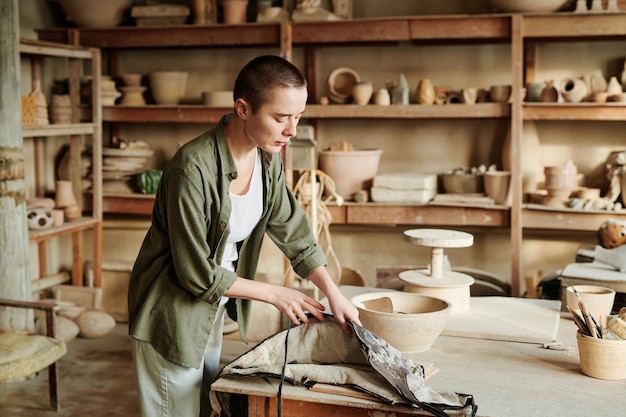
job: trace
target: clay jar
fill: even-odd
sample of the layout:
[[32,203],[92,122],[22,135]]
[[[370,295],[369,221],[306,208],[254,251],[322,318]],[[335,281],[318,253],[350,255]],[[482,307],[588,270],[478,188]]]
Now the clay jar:
[[352,91],[352,95],[354,100],[357,105],[367,105],[372,97],[373,91],[373,86],[371,82],[356,82],[353,86]]
[[376,105],[385,106],[389,106],[391,103],[391,98],[389,92],[387,88],[383,88],[379,89],[375,96],[375,97],[374,101]]
[[485,192],[487,196],[493,199],[496,204],[502,205],[507,204],[511,174],[509,171],[486,171],[483,176]]
[[416,92],[416,100],[418,104],[427,105],[431,105],[435,103],[435,90],[433,85],[430,79],[422,79],[419,83]]
[[540,101],[543,102],[558,102],[559,97],[559,93],[557,88],[555,86],[553,81],[549,81],[546,83],[546,87],[542,90],[540,97]]
[[248,2],[247,0],[222,0],[223,13],[223,17],[224,23],[233,24],[244,23],[246,22],[246,18]]
[[587,96],[588,92],[588,88],[586,83],[582,79],[576,78],[570,78],[562,80],[560,87],[561,93],[565,101],[575,103],[580,102]]

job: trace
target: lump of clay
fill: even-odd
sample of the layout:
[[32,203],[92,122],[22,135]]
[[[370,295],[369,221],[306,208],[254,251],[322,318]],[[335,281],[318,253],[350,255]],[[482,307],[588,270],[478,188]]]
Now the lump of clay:
[[[55,319],[55,338],[64,342],[67,343],[75,339],[79,333],[79,327],[74,321],[69,318],[61,316],[57,316]],[[35,324],[37,333],[42,335],[46,335],[46,322],[45,317],[37,317]]]
[[79,335],[80,337],[89,338],[95,338],[103,336],[112,331],[116,324],[114,318],[106,312],[94,310],[87,310],[78,316],[75,321],[80,330]]

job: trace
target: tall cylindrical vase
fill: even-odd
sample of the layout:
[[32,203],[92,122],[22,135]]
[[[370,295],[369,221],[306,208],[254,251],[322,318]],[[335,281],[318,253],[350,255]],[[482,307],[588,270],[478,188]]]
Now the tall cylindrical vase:
[[[541,151],[539,138],[535,123],[531,121],[524,121],[520,146],[519,148],[521,156],[521,160],[520,173],[522,177],[522,191],[524,196],[537,190],[537,185],[543,174],[543,165],[541,161]],[[506,136],[503,148],[502,157],[503,169],[507,171],[512,171],[512,139],[511,130],[509,129]]]

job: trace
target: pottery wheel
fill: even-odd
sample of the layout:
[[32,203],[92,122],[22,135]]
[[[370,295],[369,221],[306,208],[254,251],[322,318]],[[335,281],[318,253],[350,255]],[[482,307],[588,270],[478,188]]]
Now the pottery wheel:
[[469,247],[473,245],[473,235],[465,232],[441,229],[412,229],[404,232],[405,240],[419,246],[445,248],[450,248]]
[[449,271],[443,271],[443,248],[455,248],[472,246],[473,242],[473,235],[465,232],[441,229],[412,229],[404,232],[405,239],[416,245],[421,246],[432,247],[431,256],[430,271],[407,271],[409,274],[401,274],[400,278],[413,284],[421,285],[431,287],[445,287],[470,285],[474,282],[473,278],[465,274],[457,273]]

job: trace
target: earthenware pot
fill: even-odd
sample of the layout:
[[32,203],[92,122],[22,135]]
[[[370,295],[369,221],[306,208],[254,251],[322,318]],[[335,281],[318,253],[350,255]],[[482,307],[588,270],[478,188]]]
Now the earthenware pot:
[[320,169],[332,178],[335,183],[337,193],[347,200],[352,199],[355,193],[362,190],[369,190],[372,184],[373,179],[377,173],[381,155],[383,149],[361,149],[363,150],[343,151],[319,151],[320,165]]
[[245,23],[246,21],[247,10],[248,2],[247,0],[222,0],[223,13],[223,17],[224,23],[231,24],[236,24]]
[[483,176],[484,183],[484,187],[486,195],[494,200],[496,204],[502,205],[507,204],[511,174],[509,171],[486,171]]
[[185,94],[188,75],[188,72],[176,71],[158,71],[149,73],[150,87],[152,95],[156,103],[164,105],[178,104]]
[[124,14],[132,4],[132,0],[59,0],[60,5],[70,21],[80,27],[93,28],[109,27],[118,26],[123,20]]
[[611,96],[620,94],[623,92],[621,84],[617,79],[618,78],[614,76],[610,78],[610,79],[606,90],[610,97]]
[[419,83],[417,88],[416,95],[416,100],[418,104],[426,105],[430,105],[434,104],[435,100],[435,90],[431,80],[429,79],[422,79]]
[[362,81],[360,82],[354,83],[352,90],[352,95],[354,100],[357,105],[367,105],[372,97],[373,91],[373,86],[371,82]]
[[559,92],[555,85],[553,81],[547,81],[546,86],[541,93],[540,97],[540,101],[543,102],[558,102],[559,96]]
[[560,90],[563,97],[565,101],[575,103],[580,102],[587,96],[588,92],[588,88],[586,83],[582,79],[578,78],[567,78],[562,81],[560,85]]
[[387,106],[391,104],[391,98],[389,92],[387,88],[382,88],[378,90],[379,91],[375,94],[375,98],[374,101],[376,105],[385,106]]

